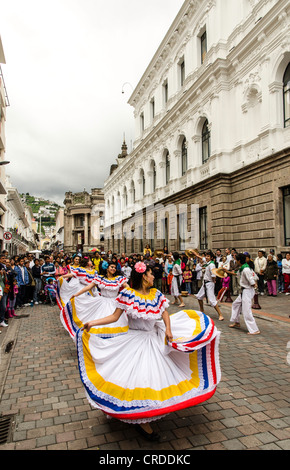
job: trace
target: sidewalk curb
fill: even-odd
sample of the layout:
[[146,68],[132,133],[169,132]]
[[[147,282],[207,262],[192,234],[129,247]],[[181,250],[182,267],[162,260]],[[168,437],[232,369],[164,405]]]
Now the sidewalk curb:
[[[21,322],[21,318],[17,319],[13,319],[9,322],[9,326],[6,333],[0,348],[0,400],[1,402],[4,387],[6,382],[6,379],[8,372],[13,353],[14,348],[17,341],[18,334],[20,327]],[[7,344],[12,341],[14,342],[12,349],[9,353],[5,353],[5,349]]]

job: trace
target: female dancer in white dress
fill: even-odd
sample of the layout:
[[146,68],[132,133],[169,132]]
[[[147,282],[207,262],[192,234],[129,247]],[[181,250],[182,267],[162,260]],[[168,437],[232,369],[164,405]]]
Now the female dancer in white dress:
[[[103,318],[113,313],[116,307],[116,299],[121,289],[127,286],[127,278],[122,275],[116,275],[116,267],[115,263],[110,262],[106,271],[106,275],[102,275],[96,274],[92,282],[87,283],[84,287],[71,295],[71,299],[66,304],[61,313],[62,322],[65,328],[73,339],[75,339],[76,331],[89,321],[95,319]],[[94,330],[94,333],[104,337],[109,337],[113,335],[126,333],[128,330],[128,325],[125,317],[120,319],[113,327],[110,325]],[[92,289],[97,288],[99,293],[96,297],[92,295]]]
[[[140,261],[132,270],[132,288],[124,288],[116,299],[117,307],[109,317],[88,322],[77,333],[76,342],[80,375],[88,399],[92,406],[101,410],[108,415],[129,423],[137,423],[139,432],[149,440],[158,440],[159,436],[152,430],[150,422],[172,412],[196,405],[209,399],[213,395],[220,380],[220,371],[218,354],[219,334],[212,320],[201,312],[183,310],[170,316],[166,309],[169,303],[162,293],[152,288],[154,279],[151,268]],[[94,333],[95,328],[119,321],[125,315],[128,321],[129,330],[126,334],[104,339]]]
[[[77,264],[73,264],[70,268],[70,272],[65,275],[60,277],[58,281],[57,292],[57,303],[61,311],[70,299],[72,295],[78,292],[82,287],[92,283],[96,273],[95,269],[91,260],[87,257],[82,258],[76,257]],[[92,293],[95,295],[100,295],[95,288]]]
[[181,261],[178,253],[176,252],[177,253],[173,253],[174,262],[172,270],[173,277],[172,281],[171,290],[171,295],[174,296],[174,300],[171,304],[176,304],[178,299],[180,302],[179,307],[185,307],[185,305],[182,299],[180,291],[181,280],[182,278]]

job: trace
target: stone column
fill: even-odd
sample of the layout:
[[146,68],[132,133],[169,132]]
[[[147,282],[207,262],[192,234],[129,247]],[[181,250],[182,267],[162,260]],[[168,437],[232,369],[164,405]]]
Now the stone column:
[[88,221],[89,217],[88,218],[89,214],[85,214],[85,222],[84,239],[84,246],[87,247],[88,247],[89,243],[88,234],[89,225]]

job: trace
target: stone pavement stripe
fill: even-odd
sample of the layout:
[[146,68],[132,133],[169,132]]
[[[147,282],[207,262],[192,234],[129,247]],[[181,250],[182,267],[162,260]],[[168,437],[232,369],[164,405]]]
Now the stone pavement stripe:
[[[261,318],[265,317],[266,318],[270,320],[268,321],[278,321],[290,324],[290,318],[288,318],[275,314],[274,314],[260,310],[258,310],[252,309],[254,317]],[[228,309],[231,309],[231,304],[220,304],[220,306],[225,307]]]

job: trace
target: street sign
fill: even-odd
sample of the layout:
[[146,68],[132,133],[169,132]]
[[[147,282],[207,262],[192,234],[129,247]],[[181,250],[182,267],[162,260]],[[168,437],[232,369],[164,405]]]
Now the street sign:
[[3,236],[4,240],[7,242],[11,241],[12,237],[12,234],[9,232],[5,232]]

